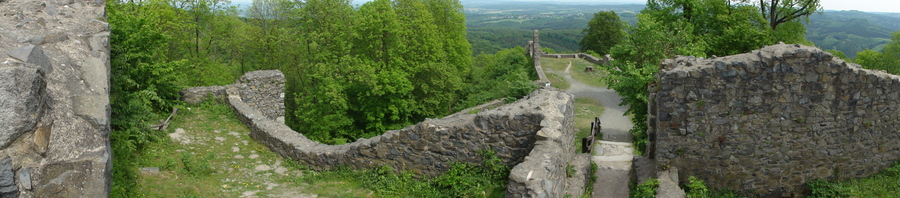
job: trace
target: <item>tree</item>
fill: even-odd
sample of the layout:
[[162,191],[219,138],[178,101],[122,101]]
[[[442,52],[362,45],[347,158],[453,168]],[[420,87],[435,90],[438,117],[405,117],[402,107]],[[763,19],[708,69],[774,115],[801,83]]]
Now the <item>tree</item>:
[[667,25],[679,22],[691,23],[693,27],[691,34],[705,40],[709,45],[704,54],[721,56],[747,52],[765,45],[774,43],[772,36],[773,31],[767,29],[764,25],[766,20],[755,12],[755,7],[743,4],[730,4],[728,0],[650,0],[642,13],[646,14],[663,25]]
[[773,30],[777,30],[778,26],[784,23],[789,22],[802,17],[806,17],[822,9],[818,2],[821,0],[757,0],[758,2],[760,12],[768,21],[769,27]]
[[608,54],[610,49],[621,41],[624,37],[624,25],[617,14],[613,11],[600,11],[602,12],[595,13],[594,16],[583,31],[586,35],[578,42],[583,52],[592,51],[601,54]]
[[892,41],[885,45],[884,49],[880,52],[868,49],[857,53],[857,58],[853,61],[867,69],[872,69],[883,70],[892,74],[900,75],[900,31],[892,32]]
[[628,106],[627,114],[633,115],[631,120],[634,126],[630,131],[634,136],[635,146],[642,151],[647,144],[646,124],[648,103],[648,85],[655,80],[654,76],[659,69],[660,59],[669,58],[675,55],[684,55],[703,56],[708,44],[700,37],[692,34],[694,28],[693,24],[682,21],[676,21],[672,23],[664,23],[657,20],[651,15],[643,13],[638,15],[639,22],[636,26],[630,29],[631,34],[627,35],[625,40],[611,49],[611,55],[617,58],[608,69],[609,75],[601,79],[607,83],[611,89],[615,90],[622,98],[620,105]]

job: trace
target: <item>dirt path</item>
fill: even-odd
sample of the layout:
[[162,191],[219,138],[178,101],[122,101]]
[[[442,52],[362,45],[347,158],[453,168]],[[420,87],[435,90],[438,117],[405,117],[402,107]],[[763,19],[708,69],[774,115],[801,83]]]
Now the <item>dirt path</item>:
[[554,71],[553,69],[545,67],[546,72],[561,75],[572,85],[565,91],[579,97],[588,97],[596,99],[603,105],[605,109],[600,117],[603,136],[603,140],[619,142],[632,142],[632,136],[628,132],[633,126],[629,118],[624,116],[624,112],[627,110],[627,106],[617,106],[621,101],[621,97],[613,90],[601,87],[590,86],[576,80],[570,75],[571,61],[564,72]]

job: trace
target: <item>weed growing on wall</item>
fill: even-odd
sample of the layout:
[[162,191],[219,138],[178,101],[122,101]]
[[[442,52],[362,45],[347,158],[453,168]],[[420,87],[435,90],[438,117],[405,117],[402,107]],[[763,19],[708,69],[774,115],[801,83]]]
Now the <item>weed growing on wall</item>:
[[900,192],[900,163],[895,163],[893,166],[877,174],[867,178],[863,178],[840,182],[823,180],[819,179],[806,184],[811,188],[812,192],[809,197],[896,197]]
[[635,198],[655,198],[656,196],[656,191],[659,185],[659,181],[655,178],[650,178],[652,179],[649,179],[643,183],[635,186],[631,189],[630,193],[630,197]]
[[495,155],[494,151],[487,150],[479,152],[483,159],[481,164],[461,163],[452,163],[451,168],[443,174],[432,179],[425,178],[410,172],[397,173],[395,169],[389,166],[385,166],[368,170],[355,170],[348,167],[338,167],[328,171],[317,172],[308,170],[302,165],[298,165],[292,162],[287,166],[294,166],[307,171],[302,176],[295,178],[294,181],[312,184],[339,181],[351,181],[356,183],[347,185],[360,186],[371,190],[381,197],[433,197],[437,198],[446,197],[501,197],[505,195],[507,179],[509,175],[510,167],[502,163],[501,159]]

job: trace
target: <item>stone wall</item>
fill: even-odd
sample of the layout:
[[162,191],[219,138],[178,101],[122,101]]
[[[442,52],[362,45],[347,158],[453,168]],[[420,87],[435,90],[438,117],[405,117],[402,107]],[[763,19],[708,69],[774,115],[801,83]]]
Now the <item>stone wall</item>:
[[285,106],[284,105],[284,95],[285,77],[280,71],[274,70],[267,70],[263,71],[255,71],[249,72],[242,76],[237,84],[240,91],[240,96],[245,103],[261,112],[270,119],[281,120],[283,123]]
[[[337,166],[348,166],[361,169],[390,165],[398,170],[406,170],[427,175],[437,175],[449,169],[451,162],[480,163],[481,159],[478,153],[483,150],[494,150],[504,163],[513,166],[509,183],[509,197],[562,197],[566,186],[566,165],[574,156],[574,132],[572,123],[574,118],[574,97],[563,92],[546,90],[537,90],[528,96],[513,103],[504,105],[491,110],[483,110],[476,114],[462,112],[440,119],[430,119],[403,129],[388,131],[382,135],[342,145],[327,145],[312,141],[285,125],[283,121],[274,119],[254,106],[260,106],[264,109],[283,109],[283,91],[275,91],[274,87],[283,87],[283,75],[277,71],[250,72],[235,84],[221,87],[189,88],[181,93],[185,101],[200,101],[208,95],[225,98],[242,122],[250,128],[252,137],[282,156],[317,169],[327,169]],[[251,104],[246,101],[261,101],[256,105]],[[248,94],[256,99],[244,99]],[[225,96],[218,95],[224,89]]]
[[714,189],[727,188],[761,196],[800,196],[805,187],[804,183],[817,179],[841,179],[866,177],[886,168],[900,158],[900,145],[894,141],[900,138],[900,77],[877,71],[862,69],[857,65],[847,63],[822,50],[807,46],[778,44],[740,55],[707,59],[686,57],[664,60],[658,75],[658,85],[651,86],[650,121],[651,142],[648,153],[658,161],[658,168],[678,167],[681,179],[694,175],[704,180]]
[[109,81],[109,27],[105,20],[105,1],[44,1],[18,0],[14,1],[0,1],[0,78],[0,197],[108,197],[110,186],[110,149],[108,140],[110,130]]
[[599,65],[609,65],[611,60],[613,60],[610,55],[606,55],[601,58],[596,57],[592,55],[584,53],[577,53],[573,54],[541,54],[542,57],[561,59],[564,58],[575,58],[575,59],[579,58],[587,60],[589,62]]

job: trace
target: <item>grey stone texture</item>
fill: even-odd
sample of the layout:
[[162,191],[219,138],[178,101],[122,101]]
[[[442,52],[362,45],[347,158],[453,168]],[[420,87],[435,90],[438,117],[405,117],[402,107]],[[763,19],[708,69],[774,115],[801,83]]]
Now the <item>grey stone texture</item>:
[[241,98],[243,102],[258,110],[271,119],[276,119],[284,116],[284,95],[285,77],[280,71],[274,70],[265,70],[261,71],[254,71],[244,74],[239,80],[237,85],[240,91]]
[[[347,166],[363,169],[389,165],[397,169],[427,175],[437,175],[449,169],[451,162],[480,163],[481,157],[477,154],[483,150],[493,150],[503,162],[513,167],[509,182],[509,197],[562,197],[566,187],[566,165],[574,156],[574,132],[572,123],[574,118],[574,97],[563,92],[540,89],[517,101],[489,110],[484,110],[476,114],[460,113],[439,119],[428,119],[420,123],[398,130],[387,131],[382,135],[342,145],[327,145],[312,141],[287,126],[275,117],[283,117],[283,74],[277,71],[261,71],[247,73],[236,84],[225,86],[225,96],[218,96],[219,88],[190,88],[183,92],[183,99],[201,101],[208,94],[218,97],[224,97],[242,122],[250,128],[252,138],[285,157],[317,169],[327,169],[338,166]],[[268,112],[258,110],[267,108]]]
[[197,104],[202,102],[210,97],[218,101],[224,101],[226,95],[225,91],[229,86],[209,86],[207,87],[193,87],[184,89],[180,92],[181,100],[191,104]]
[[10,67],[0,67],[0,86],[0,149],[5,148],[14,141],[22,134],[35,129],[40,117],[46,108],[46,103],[47,99],[45,90],[46,84],[42,73],[36,68],[22,66]]
[[707,59],[681,56],[663,61],[658,77],[658,84],[650,87],[649,129],[650,141],[647,153],[656,160],[658,168],[677,167],[682,180],[692,175],[707,181],[712,190],[726,188],[760,196],[799,196],[806,187],[804,183],[817,179],[841,179],[866,177],[886,168],[900,158],[900,145],[893,141],[900,138],[900,77],[880,71],[868,70],[836,58],[829,53],[810,46],[778,44],[743,54]]
[[0,2],[0,157],[5,159],[0,165],[0,194],[4,197],[11,195],[21,197],[108,197],[110,185],[110,149],[108,140],[110,111],[109,102],[109,27],[105,21],[105,1],[47,1],[19,0]]

